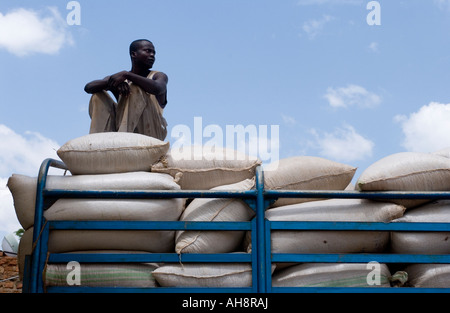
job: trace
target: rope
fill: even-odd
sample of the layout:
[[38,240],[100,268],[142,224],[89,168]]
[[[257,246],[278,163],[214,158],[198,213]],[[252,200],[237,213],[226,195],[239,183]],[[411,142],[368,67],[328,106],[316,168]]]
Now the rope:
[[33,253],[37,245],[37,243],[40,238],[45,227],[47,223],[47,221],[46,219],[39,233],[38,237],[34,243],[33,241],[32,248],[32,253]]
[[20,277],[18,276],[19,275],[8,278],[0,280],[0,283],[3,282],[16,279]]

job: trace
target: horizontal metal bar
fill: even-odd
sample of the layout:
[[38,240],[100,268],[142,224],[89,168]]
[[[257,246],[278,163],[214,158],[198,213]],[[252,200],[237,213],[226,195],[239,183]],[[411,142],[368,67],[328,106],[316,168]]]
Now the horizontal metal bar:
[[450,293],[450,288],[433,288],[391,287],[272,287],[270,292],[277,293]]
[[43,193],[45,197],[64,198],[86,198],[105,199],[109,198],[114,199],[152,199],[175,198],[238,198],[247,199],[256,197],[256,190],[247,190],[243,191],[235,190],[224,191],[212,190],[135,190],[78,190],[52,189],[44,189]]
[[382,222],[336,222],[306,221],[267,221],[272,230],[353,230],[387,231],[434,231],[432,232],[441,231],[450,232],[450,223],[433,223],[399,222],[384,223]]
[[450,199],[450,192],[443,191],[439,192],[433,191],[431,192],[401,191],[350,191],[308,190],[265,190],[264,193],[264,197],[268,199],[287,198],[336,198],[359,199],[426,199],[430,200],[445,199]]
[[255,291],[250,287],[218,287],[214,288],[210,287],[154,287],[144,288],[122,287],[93,287],[71,286],[50,286],[45,289],[49,293],[251,293]]
[[445,264],[450,263],[450,255],[433,255],[411,254],[371,254],[367,253],[353,254],[307,254],[285,253],[272,253],[271,258],[272,263],[281,262],[317,263],[367,263],[372,261],[376,261],[380,263],[426,263]]
[[251,222],[241,222],[219,221],[204,222],[198,221],[48,221],[50,230],[223,230],[251,230]]
[[162,262],[227,262],[246,263],[252,261],[250,253],[232,253],[202,254],[197,254],[191,253],[187,254],[165,253],[137,253],[129,254],[125,253],[121,254],[113,253],[98,253],[94,254],[74,253],[49,253],[48,263],[67,263],[72,261],[76,261],[82,263],[139,263]]
[[[44,197],[71,198],[121,198],[125,199],[166,198],[253,198],[257,195],[257,190],[248,190],[242,191],[236,190],[222,191],[214,190],[87,190],[53,189],[43,189]],[[429,200],[450,199],[450,192],[435,192],[396,191],[374,192],[350,191],[295,190],[263,190],[264,197],[268,200],[282,198],[318,198],[375,199],[424,199]]]

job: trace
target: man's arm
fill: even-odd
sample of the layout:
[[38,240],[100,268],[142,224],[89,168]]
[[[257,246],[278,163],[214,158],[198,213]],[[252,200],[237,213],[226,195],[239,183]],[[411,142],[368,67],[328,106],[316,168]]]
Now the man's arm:
[[84,89],[86,93],[92,94],[105,90],[107,90],[108,86],[108,84],[109,76],[101,80],[95,80],[90,82],[86,84]]
[[145,91],[152,94],[156,95],[156,96],[165,94],[167,90],[168,77],[165,73],[159,72],[154,75],[152,79],[142,76],[126,71],[122,71],[109,77],[108,87],[113,88],[117,88],[118,85],[126,80],[128,80],[134,83],[140,87]]
[[120,83],[115,87],[110,86],[109,84],[110,78],[112,76],[108,76],[103,79],[99,80],[95,80],[86,84],[85,89],[84,87],[85,92],[90,93],[88,94],[93,94],[98,92],[110,90],[118,100],[119,96],[120,95],[122,94],[126,96],[129,94],[130,90],[128,84],[125,82]]

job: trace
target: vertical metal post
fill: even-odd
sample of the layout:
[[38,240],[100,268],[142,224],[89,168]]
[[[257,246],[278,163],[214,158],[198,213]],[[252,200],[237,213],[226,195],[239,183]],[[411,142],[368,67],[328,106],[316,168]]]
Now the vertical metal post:
[[258,293],[266,293],[266,270],[265,257],[266,253],[265,244],[265,220],[264,191],[264,181],[263,172],[261,166],[256,167],[256,189],[257,193],[256,204],[257,235],[257,252],[258,280]]
[[41,246],[39,256],[38,270],[36,279],[37,285],[37,292],[39,293],[43,293],[44,291],[44,281],[43,274],[45,266],[47,259],[48,250],[49,230],[49,225],[48,223],[44,225],[43,224],[43,229],[41,233],[39,241]]
[[37,184],[36,195],[35,211],[33,235],[31,266],[30,277],[30,291],[35,294],[38,290],[39,278],[39,266],[41,247],[41,243],[40,236],[43,224],[43,212],[44,206],[43,191],[44,187],[45,187],[48,169],[51,163],[49,159],[46,159],[41,165],[39,172]]
[[267,220],[265,222],[265,234],[266,256],[265,262],[266,266],[266,273],[267,277],[266,282],[266,292],[271,293],[272,291],[272,264],[271,243],[271,221]]
[[[251,256],[252,278],[252,292],[257,293],[259,289],[259,270],[258,255],[257,250],[258,252],[257,243],[257,223],[256,219],[253,219],[251,223],[251,251],[252,249]],[[256,197],[255,199],[254,198],[256,204]]]
[[[34,222],[32,250],[31,263],[29,275],[30,275],[29,280],[30,292],[34,293],[38,292],[40,283],[39,278],[41,277],[39,273],[41,265],[40,260],[42,259],[41,252],[42,243],[41,242],[41,232],[43,231],[44,219],[43,215],[44,207],[44,198],[43,191],[46,185],[47,177],[50,166],[53,166],[62,169],[67,169],[64,163],[50,158],[44,160],[41,165],[39,171],[36,192],[35,212]],[[45,261],[45,256],[43,256]]]

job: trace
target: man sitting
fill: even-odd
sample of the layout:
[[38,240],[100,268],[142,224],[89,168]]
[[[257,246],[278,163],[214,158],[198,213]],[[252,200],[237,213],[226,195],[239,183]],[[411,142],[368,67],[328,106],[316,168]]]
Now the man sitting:
[[[134,132],[164,140],[167,135],[167,124],[162,112],[167,103],[167,90],[168,76],[162,72],[150,70],[155,62],[155,49],[153,44],[144,38],[132,42],[130,46],[130,54],[132,66],[130,71],[122,71],[99,80],[95,80],[86,84],[85,91],[92,95],[89,105],[89,114],[91,118],[90,133],[107,132]],[[111,98],[107,91],[111,91],[117,101]]]

